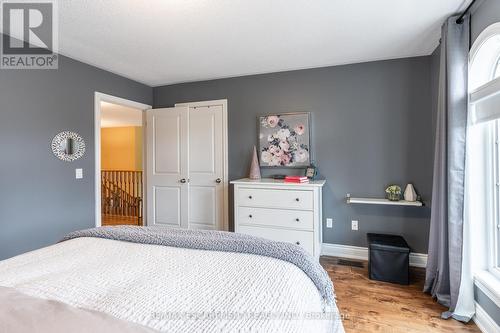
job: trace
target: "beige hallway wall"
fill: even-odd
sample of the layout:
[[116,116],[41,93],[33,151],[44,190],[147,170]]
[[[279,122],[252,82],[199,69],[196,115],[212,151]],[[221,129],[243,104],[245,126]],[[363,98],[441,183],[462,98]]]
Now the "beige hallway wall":
[[142,152],[143,148],[142,135],[142,127],[110,127],[101,129],[101,164],[102,170],[120,170],[135,171],[142,170]]

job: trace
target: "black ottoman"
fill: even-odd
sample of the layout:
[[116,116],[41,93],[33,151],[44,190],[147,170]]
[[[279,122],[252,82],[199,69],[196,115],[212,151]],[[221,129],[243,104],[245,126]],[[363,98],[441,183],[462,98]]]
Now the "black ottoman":
[[409,284],[409,257],[410,249],[407,243],[403,237],[395,235],[388,235],[369,233],[368,232],[367,237],[369,248],[369,279],[401,284]]

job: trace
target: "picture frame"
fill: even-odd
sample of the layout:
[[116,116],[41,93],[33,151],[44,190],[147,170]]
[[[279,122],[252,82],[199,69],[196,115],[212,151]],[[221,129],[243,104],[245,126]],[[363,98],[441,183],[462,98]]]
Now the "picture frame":
[[317,174],[317,168],[315,166],[311,165],[307,167],[305,171],[305,176],[310,180],[314,180]]
[[304,168],[310,166],[312,158],[311,145],[311,116],[310,112],[294,112],[292,113],[280,113],[257,116],[258,126],[258,137],[259,143],[258,147],[259,163],[262,168]]

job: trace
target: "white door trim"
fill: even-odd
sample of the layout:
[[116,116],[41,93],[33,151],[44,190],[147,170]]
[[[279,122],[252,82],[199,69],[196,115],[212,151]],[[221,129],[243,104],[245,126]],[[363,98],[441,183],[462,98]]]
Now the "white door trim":
[[228,167],[228,118],[227,99],[222,99],[220,100],[212,100],[196,102],[178,103],[175,104],[175,107],[181,106],[194,107],[215,106],[222,105],[223,111],[223,174],[224,180],[223,184],[224,188],[223,211],[223,229],[228,232],[229,228],[229,190]]
[[[143,110],[144,111],[152,108],[152,106],[145,104],[110,95],[98,92],[95,92],[94,97],[94,139],[95,161],[95,170],[94,174],[95,178],[95,226],[98,227],[102,226],[101,215],[101,139],[101,102],[106,102],[121,105],[127,107]],[[145,217],[146,204],[144,201],[143,208],[143,217]],[[147,183],[144,178],[143,187]]]

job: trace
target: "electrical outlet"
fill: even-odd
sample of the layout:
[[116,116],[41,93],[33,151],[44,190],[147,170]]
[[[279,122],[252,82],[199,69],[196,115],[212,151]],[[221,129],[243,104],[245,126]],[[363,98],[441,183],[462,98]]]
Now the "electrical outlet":
[[78,179],[83,179],[83,169],[79,168],[78,168],[76,169],[75,170],[75,178]]
[[327,218],[326,221],[326,227],[328,228],[332,228],[333,226],[333,219],[331,218]]
[[352,230],[357,231],[358,229],[358,220],[352,220],[351,223]]

